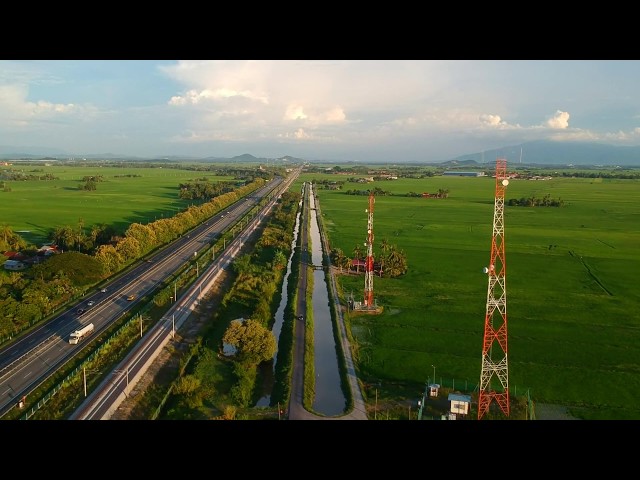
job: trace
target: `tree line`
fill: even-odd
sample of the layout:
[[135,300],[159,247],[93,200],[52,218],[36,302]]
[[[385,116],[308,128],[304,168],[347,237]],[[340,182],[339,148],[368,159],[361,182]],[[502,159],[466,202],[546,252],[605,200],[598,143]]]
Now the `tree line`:
[[557,199],[551,199],[549,193],[540,198],[533,195],[529,197],[522,197],[519,199],[512,198],[507,201],[507,206],[516,206],[539,207],[560,207],[564,205],[564,201],[559,198]]

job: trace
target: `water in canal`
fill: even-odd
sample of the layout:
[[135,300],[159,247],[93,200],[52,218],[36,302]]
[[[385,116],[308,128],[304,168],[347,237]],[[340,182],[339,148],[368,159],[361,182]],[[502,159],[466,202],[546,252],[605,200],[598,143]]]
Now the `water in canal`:
[[[315,396],[313,406],[313,410],[318,413],[329,416],[339,415],[343,413],[346,407],[346,401],[341,386],[338,359],[330,311],[329,292],[324,270],[314,270],[313,275],[314,284],[312,293],[314,342]],[[283,322],[284,311],[288,303],[287,292],[292,259],[299,233],[301,214],[299,210],[296,221],[291,251],[281,291],[281,302],[275,316],[275,322],[272,330],[278,344]],[[310,194],[310,234],[311,260],[314,265],[322,265],[323,252],[316,212],[313,191],[305,188],[304,194]],[[273,376],[277,354],[276,350],[272,361],[264,366],[269,369],[268,375]],[[260,406],[268,406],[270,401],[270,394],[266,394],[255,405]],[[267,381],[264,385],[272,385],[273,381]]]
[[[329,289],[324,269],[313,271],[313,317],[314,339],[315,395],[313,405],[313,411],[329,416],[342,414],[346,407],[346,402],[340,379],[338,359],[329,302]],[[312,250],[312,265],[322,265],[323,254],[321,238],[318,224],[315,198],[312,187],[310,193],[310,239]]]

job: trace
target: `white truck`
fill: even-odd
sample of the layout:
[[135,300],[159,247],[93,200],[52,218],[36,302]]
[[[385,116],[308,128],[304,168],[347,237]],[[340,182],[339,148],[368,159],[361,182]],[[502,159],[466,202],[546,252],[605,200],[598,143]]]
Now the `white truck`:
[[91,323],[78,330],[73,331],[70,335],[69,342],[71,344],[78,344],[80,340],[81,340],[86,336],[93,332],[95,324]]

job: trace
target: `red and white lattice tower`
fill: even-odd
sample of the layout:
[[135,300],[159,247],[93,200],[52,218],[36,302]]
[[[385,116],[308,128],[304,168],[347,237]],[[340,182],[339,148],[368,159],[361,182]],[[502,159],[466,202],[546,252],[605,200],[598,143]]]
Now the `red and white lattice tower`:
[[508,364],[507,345],[506,278],[504,229],[504,197],[505,189],[509,182],[506,173],[506,159],[498,158],[496,164],[495,200],[494,205],[493,230],[489,268],[485,267],[484,271],[488,274],[488,286],[482,355],[482,369],[480,379],[478,406],[478,419],[482,418],[489,409],[491,403],[494,399],[505,415],[509,416]]
[[367,243],[365,244],[367,248],[367,252],[365,270],[364,307],[372,307],[374,302],[373,291],[374,262],[373,253],[373,241],[374,237],[373,230],[373,219],[374,205],[375,201],[373,192],[370,192],[369,199],[368,217],[367,236]]

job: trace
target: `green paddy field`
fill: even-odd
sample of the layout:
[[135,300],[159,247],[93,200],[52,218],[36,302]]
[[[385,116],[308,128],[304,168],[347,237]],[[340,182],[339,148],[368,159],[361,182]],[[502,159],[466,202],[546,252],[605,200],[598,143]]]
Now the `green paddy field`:
[[[228,180],[232,177],[215,176],[210,172],[173,168],[153,167],[143,168],[113,165],[89,166],[52,165],[48,166],[12,165],[12,170],[22,170],[25,174],[40,175],[50,174],[57,179],[51,180],[6,181],[10,191],[0,189],[0,223],[7,224],[29,242],[39,245],[47,241],[49,231],[54,227],[67,225],[75,228],[82,222],[89,232],[92,225],[104,224],[113,226],[117,231],[124,232],[131,223],[147,223],[163,217],[171,217],[194,202],[178,198],[180,183],[207,177],[208,181]],[[84,176],[102,177],[95,191],[81,190]]]
[[[511,394],[529,393],[535,402],[567,406],[575,417],[587,419],[640,419],[640,406],[635,400],[640,392],[640,304],[636,277],[640,269],[640,182],[636,180],[569,178],[553,178],[549,180],[512,180],[505,193],[504,225],[507,308],[509,385]],[[374,257],[381,252],[380,243],[384,238],[407,254],[408,274],[397,279],[374,278],[374,299],[385,311],[379,316],[353,316],[350,326],[357,346],[358,367],[366,382],[415,384],[416,399],[435,369],[438,383],[475,386],[479,383],[488,278],[481,270],[489,264],[494,210],[495,178],[438,177],[377,181],[366,185],[345,183],[340,191],[316,189],[329,242],[349,255],[366,241],[368,196],[345,195],[344,190],[379,188],[394,195],[376,197],[374,211]],[[506,206],[509,198],[545,197],[564,200],[562,207],[534,207]],[[340,276],[341,294],[363,300],[364,276]],[[440,189],[450,190],[447,199],[412,198],[401,196],[409,192],[436,192]],[[302,174],[300,181],[336,180],[336,175]]]

